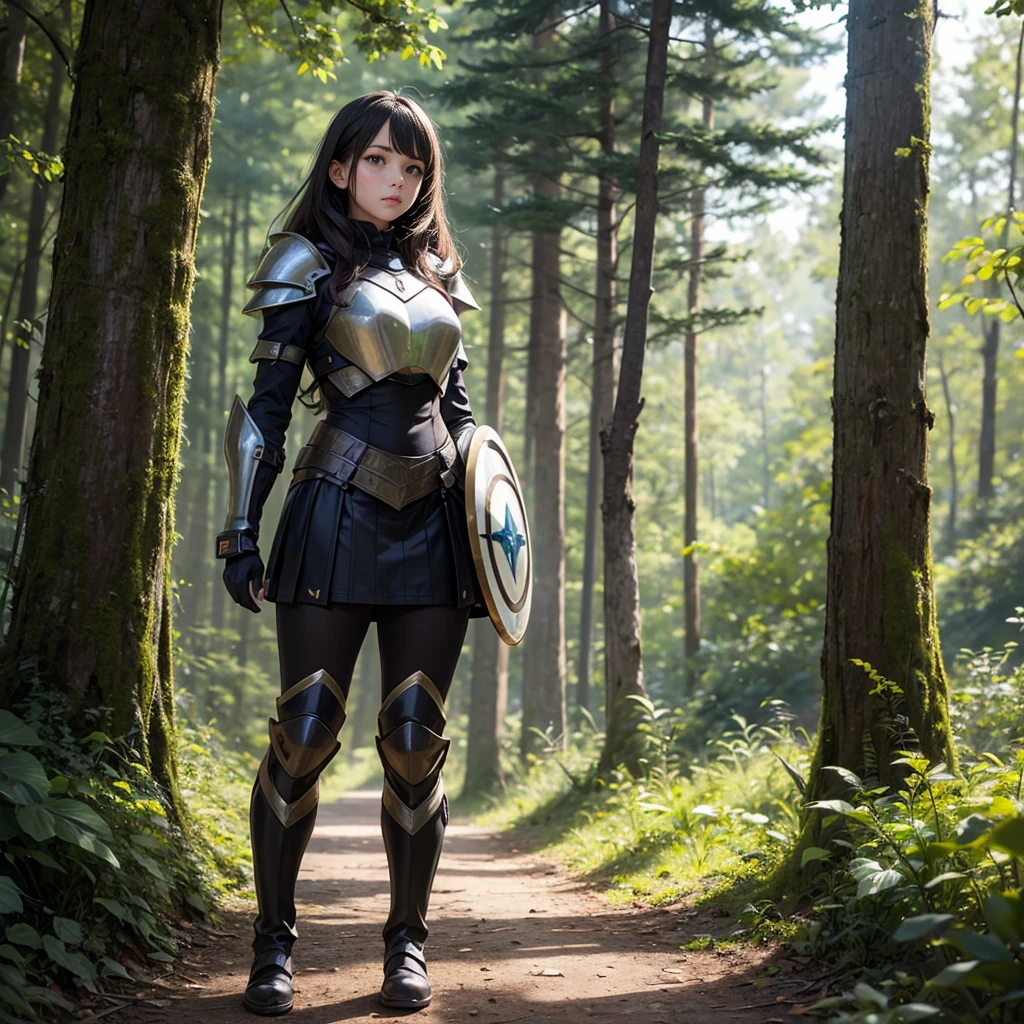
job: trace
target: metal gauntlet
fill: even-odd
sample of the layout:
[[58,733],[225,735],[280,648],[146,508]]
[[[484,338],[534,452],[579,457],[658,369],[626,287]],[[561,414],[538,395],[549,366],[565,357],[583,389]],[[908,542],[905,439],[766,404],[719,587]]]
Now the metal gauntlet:
[[258,532],[258,513],[254,514],[251,508],[255,480],[261,463],[267,464],[278,474],[284,467],[284,450],[266,444],[262,434],[240,397],[235,395],[224,438],[224,452],[229,474],[229,501],[224,530],[217,537],[217,558],[223,558],[245,551],[255,551]]

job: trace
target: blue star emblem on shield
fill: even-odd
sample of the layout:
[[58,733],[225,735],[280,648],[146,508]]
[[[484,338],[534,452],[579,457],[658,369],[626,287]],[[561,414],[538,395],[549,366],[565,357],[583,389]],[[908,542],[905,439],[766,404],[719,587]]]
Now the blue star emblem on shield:
[[526,545],[526,539],[518,530],[517,525],[510,508],[506,502],[504,522],[503,529],[490,533],[490,539],[499,543],[509,563],[513,578],[515,578],[519,551]]

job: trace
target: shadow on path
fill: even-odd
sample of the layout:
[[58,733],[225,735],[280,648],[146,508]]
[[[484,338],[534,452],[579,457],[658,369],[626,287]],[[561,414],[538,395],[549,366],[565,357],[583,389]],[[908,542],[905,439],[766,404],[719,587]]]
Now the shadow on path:
[[[299,939],[294,950],[296,1001],[289,1019],[307,1024],[329,1024],[414,1016],[417,1021],[477,1021],[484,1024],[589,1020],[610,1022],[632,1017],[650,1024],[686,1019],[701,1024],[782,1022],[791,1007],[782,1000],[791,980],[786,963],[772,979],[766,973],[770,952],[756,948],[684,954],[678,946],[692,935],[692,925],[681,926],[677,914],[659,909],[618,909],[536,857],[515,852],[512,839],[471,826],[450,825],[432,899],[427,950],[435,1001],[417,1013],[385,1010],[376,999],[381,979],[382,929],[389,903],[386,860],[379,830],[379,792],[360,791],[321,809],[297,885]],[[122,1010],[109,1019],[129,1024],[166,1021],[223,1024],[256,1020],[242,1009],[240,998],[248,974],[253,906],[243,904],[225,916],[225,933],[199,937],[162,1001],[170,1005]]]

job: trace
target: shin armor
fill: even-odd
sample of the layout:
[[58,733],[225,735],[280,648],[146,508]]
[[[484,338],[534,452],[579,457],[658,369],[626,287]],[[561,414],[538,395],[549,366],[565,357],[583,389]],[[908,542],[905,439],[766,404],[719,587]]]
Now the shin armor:
[[440,774],[451,742],[442,735],[446,722],[443,699],[431,680],[422,672],[414,672],[390,693],[379,710],[377,746],[385,772],[382,815],[382,827],[391,876],[391,911],[383,934],[390,954],[412,942],[419,948],[427,937],[426,912],[447,819],[447,803]]
[[294,890],[301,859],[313,829],[319,790],[319,775],[341,747],[336,738],[347,715],[344,693],[330,674],[321,668],[292,686],[277,699],[278,718],[269,720],[270,745],[261,764],[252,795],[250,824],[259,915],[255,923],[257,964],[263,951],[275,959],[288,955],[296,936]]

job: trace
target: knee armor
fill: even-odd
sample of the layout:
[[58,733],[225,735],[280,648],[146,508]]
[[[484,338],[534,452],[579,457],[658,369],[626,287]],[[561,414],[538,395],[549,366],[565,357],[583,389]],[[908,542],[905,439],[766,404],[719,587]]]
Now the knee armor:
[[[286,827],[301,819],[315,807],[318,799],[320,774],[340,748],[337,736],[346,718],[346,701],[341,688],[326,670],[320,669],[292,686],[277,699],[278,719],[269,718],[270,747],[259,768],[259,781],[267,801],[282,825]],[[313,785],[294,800],[288,801],[279,791],[271,775],[274,762],[298,785],[287,787],[291,791],[302,788],[298,781],[314,775]]]
[[441,772],[451,741],[442,735],[446,722],[443,699],[431,680],[418,670],[402,682],[386,697],[378,716],[379,734],[376,741],[385,774],[383,804],[391,816],[410,836],[419,831],[442,807],[444,794]]

